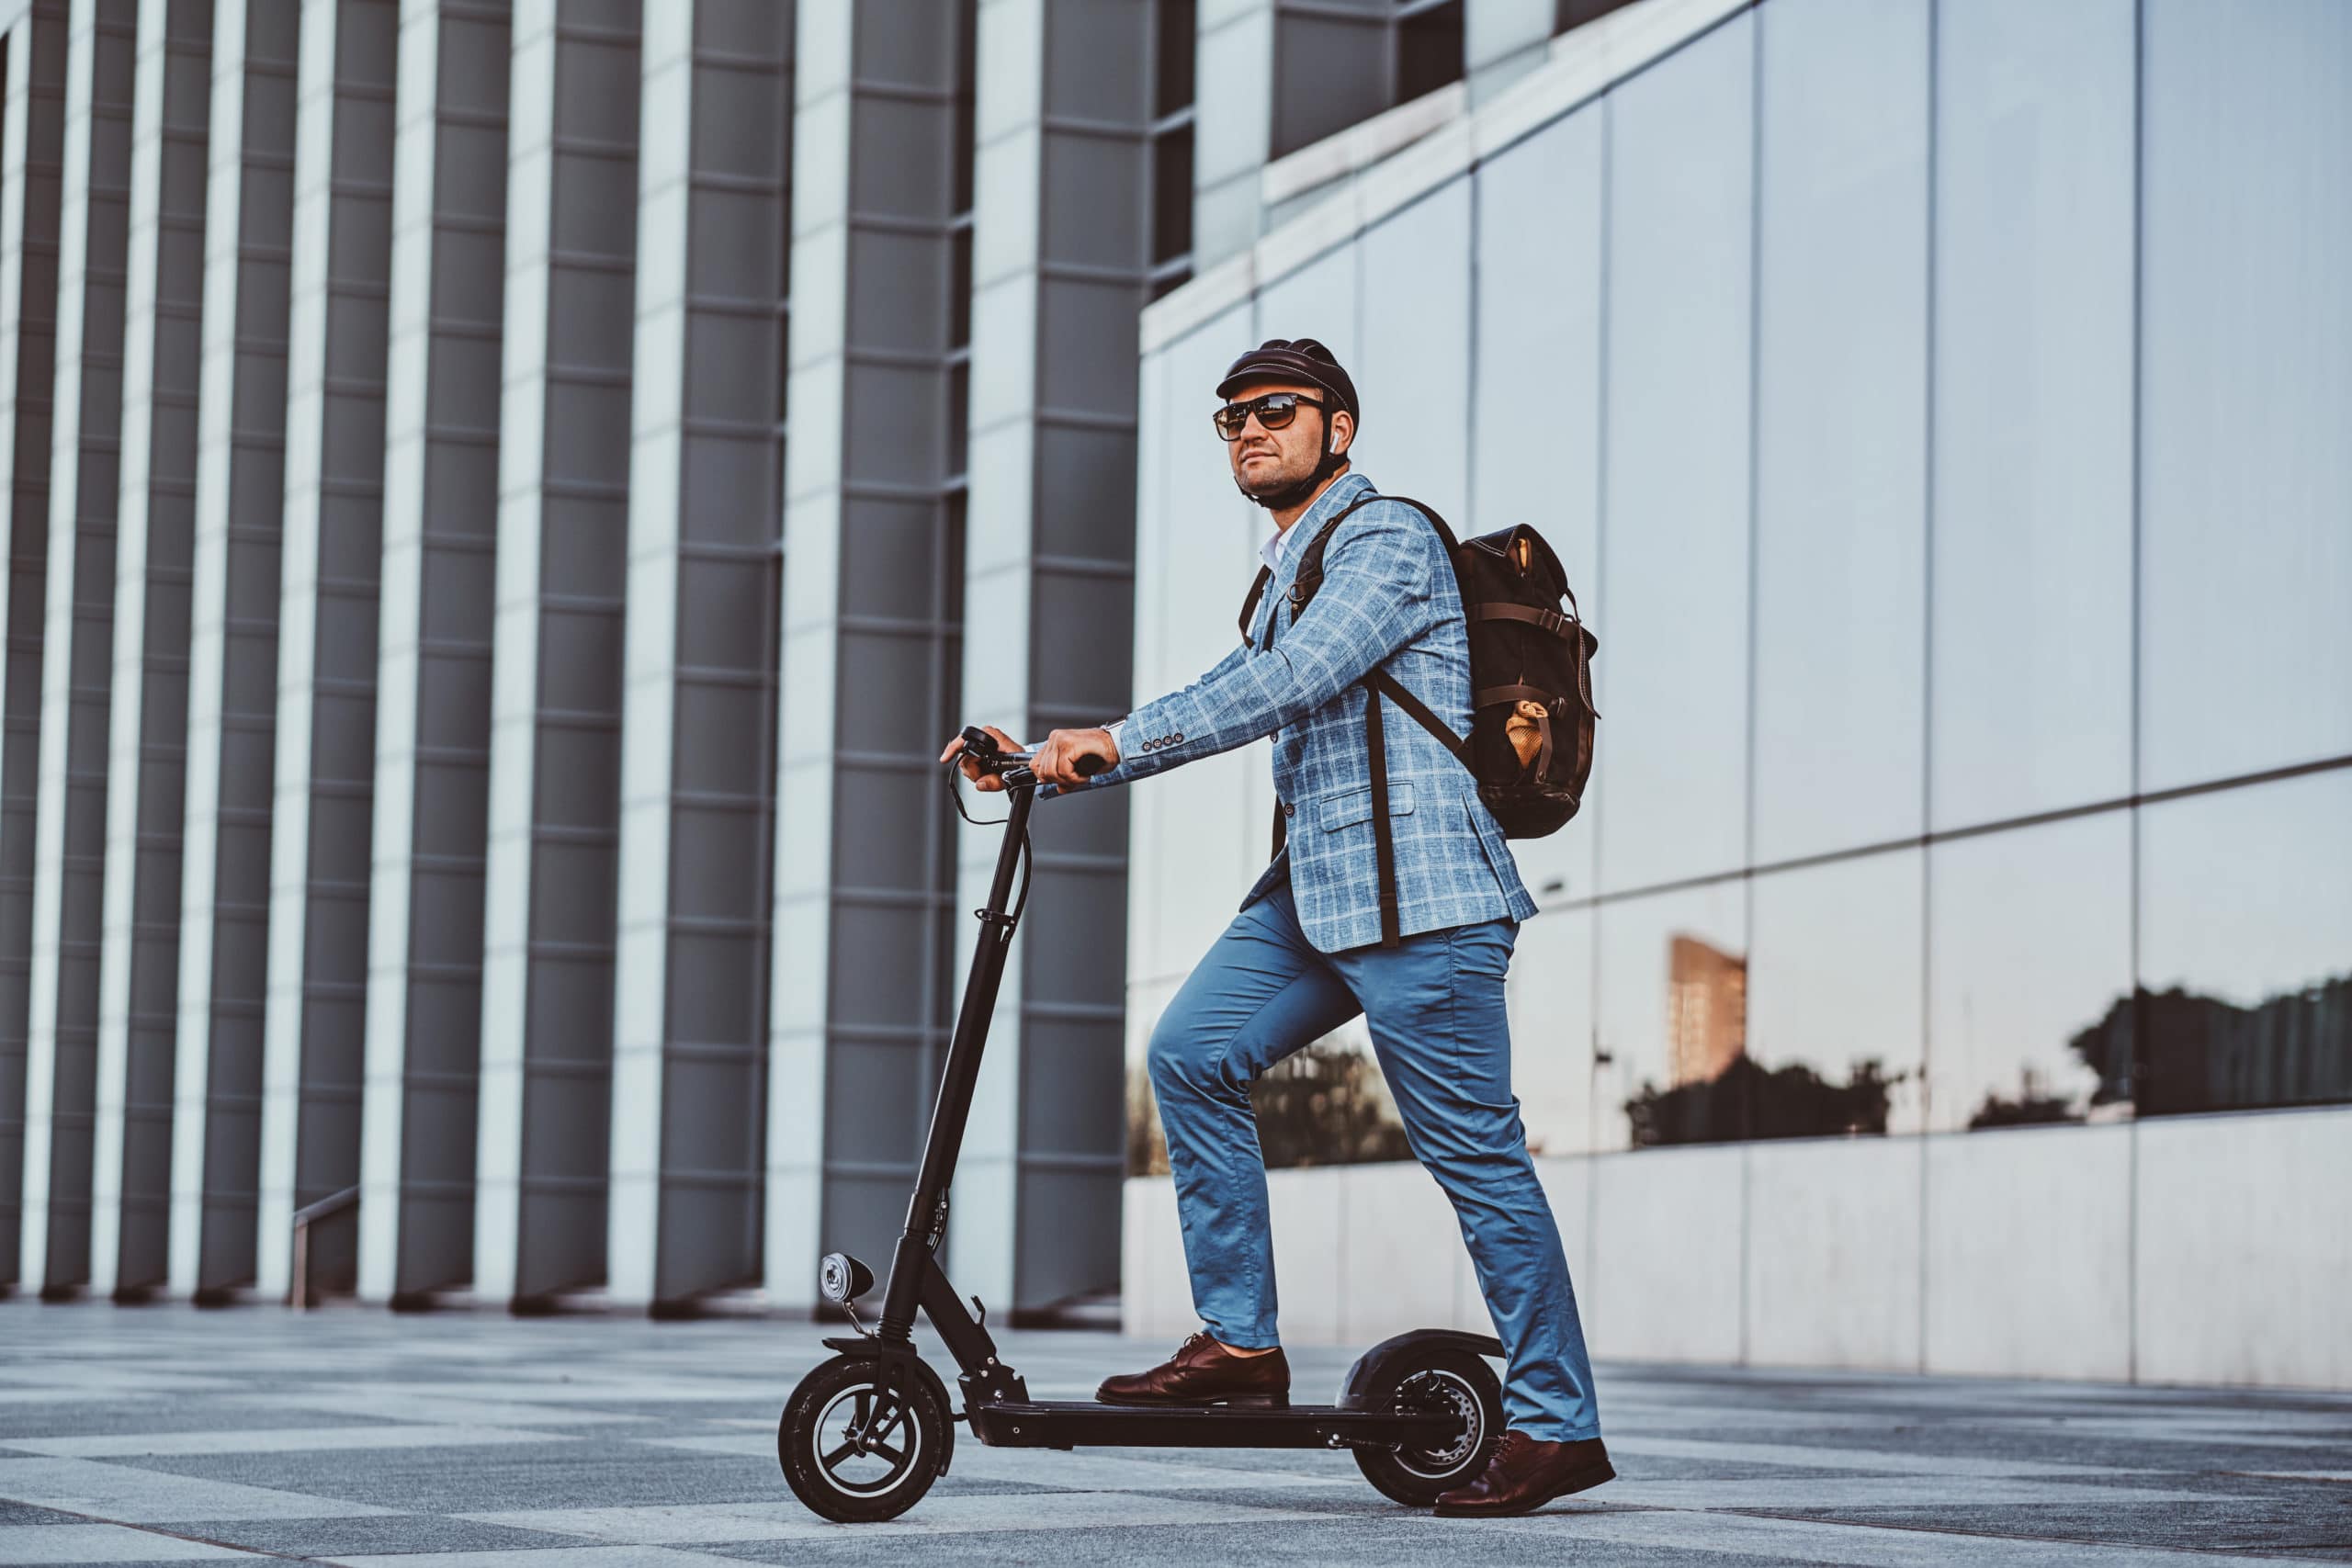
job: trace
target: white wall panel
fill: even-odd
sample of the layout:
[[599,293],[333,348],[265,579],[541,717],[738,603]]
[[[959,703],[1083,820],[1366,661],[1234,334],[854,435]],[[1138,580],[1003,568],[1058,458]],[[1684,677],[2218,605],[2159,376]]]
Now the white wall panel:
[[2352,751],[2352,617],[2342,613],[2352,586],[2352,189],[2341,152],[2352,141],[2352,7],[2329,0],[2214,4],[2208,0],[2149,0],[2143,7],[2142,86],[2140,790],[2143,792]]
[[2135,1373],[2138,1380],[2352,1389],[2352,1341],[2343,1304],[2352,1298],[2352,1110],[2330,1109],[2232,1116],[2151,1119],[2138,1126],[2133,1185],[2137,1249],[2133,1280]]
[[1599,1359],[1734,1361],[1743,1357],[1744,1180],[1746,1148],[1724,1146],[1645,1151],[1603,1157],[1593,1164],[1592,1266],[1583,1302],[1589,1349]]
[[1600,582],[1585,605],[1606,641],[1594,671],[1601,728],[1596,759],[1600,888],[1623,889],[1737,869],[1747,857],[1750,385],[1754,26],[1752,12],[1726,24],[1617,89],[1608,99],[1606,479]]
[[2038,1127],[1927,1139],[1922,1370],[1934,1373],[2125,1380],[2132,1374],[2132,1128],[2113,1126],[2058,1132]]
[[1920,1364],[1921,1140],[1914,1137],[1758,1142],[1747,1150],[1747,1357],[1753,1364],[1913,1371]]
[[1471,403],[1471,184],[1464,177],[1453,181],[1362,235],[1361,358],[1342,360],[1355,383],[1363,413],[1363,440],[1350,451],[1356,467],[1386,493],[1408,496],[1435,507],[1460,537],[1469,533],[1469,413]]

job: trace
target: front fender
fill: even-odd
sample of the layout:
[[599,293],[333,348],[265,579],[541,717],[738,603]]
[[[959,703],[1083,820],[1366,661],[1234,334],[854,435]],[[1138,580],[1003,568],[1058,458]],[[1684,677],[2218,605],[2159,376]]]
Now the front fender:
[[945,1419],[940,1474],[944,1475],[952,1466],[957,1411],[940,1375],[910,1347],[889,1346],[872,1337],[845,1337],[823,1339],[822,1344],[845,1357],[890,1361],[902,1372],[910,1369],[927,1385]]

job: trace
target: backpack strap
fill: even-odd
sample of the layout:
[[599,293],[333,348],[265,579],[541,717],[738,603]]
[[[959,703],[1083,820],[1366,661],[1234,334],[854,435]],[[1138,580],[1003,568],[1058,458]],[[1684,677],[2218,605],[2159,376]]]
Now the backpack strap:
[[1264,590],[1272,578],[1272,569],[1262,565],[1249,591],[1238,618],[1241,640],[1246,647],[1250,641],[1251,626],[1257,608]]
[[1319,588],[1323,574],[1323,557],[1329,538],[1340,523],[1358,509],[1375,501],[1395,501],[1419,510],[1438,532],[1450,565],[1458,542],[1450,527],[1435,510],[1413,499],[1367,491],[1332,518],[1308,542],[1287,595],[1294,606],[1294,620],[1303,612]]
[[1380,692],[1368,686],[1365,702],[1365,719],[1371,789],[1371,807],[1374,834],[1378,907],[1382,947],[1394,949],[1401,943],[1398,897],[1394,868],[1395,853],[1389,818],[1389,795]]
[[1375,667],[1364,678],[1365,683],[1397,705],[1407,715],[1418,722],[1466,767],[1471,765],[1467,740],[1454,734],[1433,712],[1405,686],[1384,670]]
[[1556,610],[1505,602],[1484,603],[1468,615],[1473,621],[1506,620],[1529,624],[1565,640],[1569,637],[1568,627],[1575,623],[1566,615]]

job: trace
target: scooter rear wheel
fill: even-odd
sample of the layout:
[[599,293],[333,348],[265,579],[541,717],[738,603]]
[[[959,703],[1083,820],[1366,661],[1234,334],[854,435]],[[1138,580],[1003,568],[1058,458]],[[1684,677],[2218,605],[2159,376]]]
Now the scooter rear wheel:
[[788,1400],[778,1427],[779,1465],[796,1495],[816,1514],[839,1523],[880,1522],[901,1515],[925,1495],[944,1465],[948,1440],[948,1418],[924,1378],[879,1358],[843,1355],[826,1361],[805,1377]]
[[1408,1506],[1427,1507],[1442,1493],[1467,1483],[1483,1471],[1506,1426],[1498,1380],[1484,1359],[1471,1351],[1453,1348],[1435,1348],[1386,1368],[1383,1386],[1370,1390],[1367,1403],[1374,1408],[1442,1411],[1459,1416],[1464,1425],[1457,1436],[1437,1448],[1356,1449],[1353,1455],[1363,1474],[1383,1495]]

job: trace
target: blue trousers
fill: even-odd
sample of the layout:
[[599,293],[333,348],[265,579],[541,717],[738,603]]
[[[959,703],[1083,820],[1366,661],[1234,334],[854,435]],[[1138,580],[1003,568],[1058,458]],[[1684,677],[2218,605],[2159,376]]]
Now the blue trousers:
[[1325,954],[1304,937],[1286,881],[1240,912],[1181,988],[1155,1028],[1148,1060],[1166,1137],[1196,1311],[1216,1339],[1244,1348],[1277,1345],[1275,1285],[1264,1166],[1248,1090],[1265,1068],[1363,1012],[1412,1151],[1450,1197],[1508,1364],[1504,1393],[1509,1426],[1544,1441],[1584,1439],[1600,1434],[1590,1367],[1558,1230],[1531,1162],[1510,1077],[1505,979],[1518,925],[1506,919],[1417,933],[1393,950],[1372,945]]

